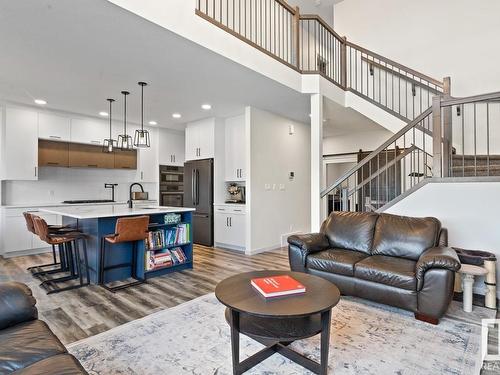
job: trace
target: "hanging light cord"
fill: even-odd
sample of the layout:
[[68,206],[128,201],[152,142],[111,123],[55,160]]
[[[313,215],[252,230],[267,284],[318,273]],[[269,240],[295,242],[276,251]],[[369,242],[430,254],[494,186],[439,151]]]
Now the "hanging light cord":
[[109,126],[110,124],[109,133],[109,138],[111,142],[112,136],[112,105],[113,99],[108,99],[109,101]]
[[141,130],[144,131],[144,85],[146,84],[141,84]]

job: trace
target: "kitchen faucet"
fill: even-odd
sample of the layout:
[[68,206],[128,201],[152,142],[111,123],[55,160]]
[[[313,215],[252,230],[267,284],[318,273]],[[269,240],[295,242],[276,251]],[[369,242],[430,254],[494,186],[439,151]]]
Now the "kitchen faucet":
[[142,185],[139,183],[132,183],[129,188],[129,198],[128,205],[129,203],[129,208],[133,208],[132,195],[132,188],[135,186],[139,186],[142,192],[144,193],[144,189]]
[[106,183],[105,182],[104,187],[107,189],[111,189],[112,195],[112,201],[115,202],[115,187],[119,185],[118,184]]

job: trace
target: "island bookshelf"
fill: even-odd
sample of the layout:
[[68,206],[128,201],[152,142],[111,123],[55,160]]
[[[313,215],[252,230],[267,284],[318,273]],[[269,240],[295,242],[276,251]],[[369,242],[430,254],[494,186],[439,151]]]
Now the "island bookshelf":
[[[148,238],[144,242],[142,246],[143,250],[141,259],[139,259],[137,273],[140,278],[146,279],[186,269],[192,269],[193,265],[192,218],[191,212],[184,212],[180,214],[180,221],[173,223],[165,222],[165,215],[159,215],[151,216]],[[151,268],[151,258],[170,258],[170,262],[166,262],[162,264],[157,264]],[[183,254],[179,258],[175,254]]]

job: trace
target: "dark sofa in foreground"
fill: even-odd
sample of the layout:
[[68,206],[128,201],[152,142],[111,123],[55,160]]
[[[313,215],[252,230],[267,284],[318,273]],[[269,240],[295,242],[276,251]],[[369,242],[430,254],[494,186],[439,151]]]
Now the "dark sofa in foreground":
[[453,295],[455,273],[461,265],[456,252],[447,246],[447,232],[436,218],[416,218],[374,213],[333,212],[323,224],[319,233],[289,236],[288,240],[289,246],[289,261],[292,270],[313,274],[326,278],[337,285],[342,294],[360,297],[412,311],[417,319],[436,324],[446,311]]
[[11,282],[7,283],[0,283],[0,374],[31,375],[78,375],[87,373],[76,359],[68,353],[65,347],[44,322],[37,319],[38,313],[35,306],[36,301],[28,287],[20,283]]

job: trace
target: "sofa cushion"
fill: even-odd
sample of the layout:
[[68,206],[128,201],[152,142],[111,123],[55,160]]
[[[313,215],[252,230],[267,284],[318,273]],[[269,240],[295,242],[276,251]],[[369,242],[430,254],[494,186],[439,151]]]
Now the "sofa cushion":
[[342,249],[330,249],[311,254],[307,257],[307,267],[313,269],[338,274],[349,276],[354,276],[354,265],[361,260],[367,257],[367,254],[357,251]]
[[321,230],[327,236],[332,248],[340,248],[354,250],[370,254],[372,247],[374,231],[378,216],[376,213],[349,212],[333,212],[323,224]]
[[418,218],[399,216],[387,214],[381,214],[376,224],[373,245],[372,254],[377,255],[384,255],[409,259],[416,261],[424,251],[437,245],[441,229],[441,224],[439,220],[431,217],[425,218]]
[[51,375],[55,374],[62,375],[83,375],[87,373],[76,359],[71,354],[59,354],[39,361],[23,369],[14,372],[13,375]]
[[9,373],[28,366],[43,359],[59,354],[66,353],[65,347],[59,340],[50,330],[45,322],[38,320],[31,321],[19,324],[0,331],[0,373]]
[[416,262],[408,259],[379,255],[374,255],[362,260],[355,265],[355,270],[354,274],[356,278],[367,280],[407,290],[416,291],[417,283],[415,268],[416,268]]

